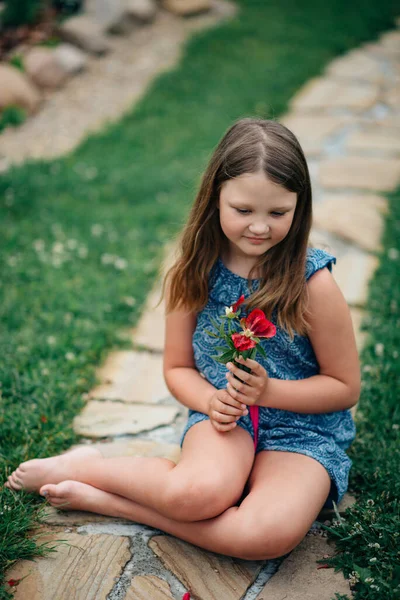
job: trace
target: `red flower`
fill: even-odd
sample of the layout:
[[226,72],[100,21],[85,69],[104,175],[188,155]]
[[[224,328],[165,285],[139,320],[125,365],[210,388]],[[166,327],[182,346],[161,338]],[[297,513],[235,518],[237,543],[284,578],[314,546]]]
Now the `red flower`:
[[246,296],[242,295],[241,296],[232,306],[232,310],[235,314],[236,313],[240,305],[244,302]]
[[40,418],[41,422],[46,423],[47,423],[47,417],[43,415],[42,414]]
[[186,592],[182,598],[182,600],[190,600],[190,594],[188,591],[187,594]]
[[19,579],[17,580],[11,579],[8,581],[7,582],[10,587],[14,587],[18,585],[20,581]]
[[236,333],[231,336],[233,342],[236,349],[240,351],[245,351],[255,347],[257,342],[253,341],[250,337],[248,337],[243,333]]
[[248,316],[247,318],[242,318],[240,322],[242,327],[244,330],[244,334],[248,337],[253,337],[251,336],[269,338],[274,337],[276,333],[276,329],[275,325],[268,320],[265,316],[264,312],[260,309],[254,309]]

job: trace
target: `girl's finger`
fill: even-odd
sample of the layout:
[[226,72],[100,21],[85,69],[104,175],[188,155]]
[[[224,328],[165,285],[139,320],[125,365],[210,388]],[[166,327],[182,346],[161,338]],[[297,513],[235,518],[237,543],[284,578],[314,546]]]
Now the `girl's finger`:
[[236,422],[229,424],[222,424],[217,422],[213,420],[211,420],[211,422],[213,426],[217,431],[222,432],[227,432],[233,429],[237,426],[237,423]]
[[250,398],[242,393],[236,390],[231,384],[232,383],[228,383],[227,386],[227,390],[229,393],[233,398],[234,399],[247,405],[252,403]]
[[237,416],[241,416],[243,413],[243,409],[241,408],[237,408],[231,405],[223,403],[222,401],[219,401],[219,405],[217,405],[217,409],[219,413]]
[[218,422],[224,424],[231,423],[236,421],[236,416],[222,413],[215,410],[211,413],[213,419]]

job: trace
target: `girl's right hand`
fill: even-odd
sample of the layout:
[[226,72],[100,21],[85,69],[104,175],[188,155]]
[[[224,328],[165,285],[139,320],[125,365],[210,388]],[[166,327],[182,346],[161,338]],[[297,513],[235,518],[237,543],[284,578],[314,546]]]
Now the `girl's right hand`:
[[248,410],[246,405],[232,398],[232,397],[224,388],[215,392],[210,399],[209,404],[208,415],[212,424],[217,431],[222,432],[226,432],[231,430],[236,427],[236,422],[239,418],[248,414]]

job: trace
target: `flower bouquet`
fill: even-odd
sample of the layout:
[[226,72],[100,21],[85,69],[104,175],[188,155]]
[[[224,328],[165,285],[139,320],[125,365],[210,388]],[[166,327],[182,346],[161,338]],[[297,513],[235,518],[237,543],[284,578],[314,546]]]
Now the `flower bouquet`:
[[[211,356],[218,362],[224,364],[232,362],[240,369],[245,371],[251,374],[251,369],[245,365],[239,363],[234,360],[240,357],[244,359],[250,358],[254,360],[258,351],[262,356],[266,357],[265,351],[260,344],[260,338],[270,338],[274,337],[276,333],[276,326],[268,320],[261,309],[255,309],[246,317],[240,318],[241,306],[246,299],[243,294],[233,305],[225,308],[225,315],[221,315],[221,324],[217,323],[214,319],[210,319],[212,324],[218,333],[204,330],[210,336],[224,341],[226,345],[218,345],[214,348],[223,354]],[[252,421],[255,434],[255,446],[257,443],[258,421],[258,406],[249,406],[249,413]],[[228,327],[226,332],[226,323]],[[235,378],[241,380],[235,376]]]

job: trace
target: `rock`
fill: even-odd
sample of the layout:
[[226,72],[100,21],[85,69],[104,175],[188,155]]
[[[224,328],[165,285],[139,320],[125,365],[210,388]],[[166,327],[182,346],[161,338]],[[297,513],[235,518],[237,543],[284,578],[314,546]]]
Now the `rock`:
[[165,383],[163,373],[163,357],[147,352],[125,351],[118,351],[110,354],[102,368],[98,370],[98,377],[102,383],[90,392],[89,396],[93,398],[126,401],[124,402],[156,403],[171,396]]
[[125,0],[125,10],[127,15],[131,18],[141,23],[149,23],[153,21],[156,16],[157,8],[156,4],[154,0]]
[[316,155],[321,153],[327,138],[333,135],[337,135],[348,123],[352,121],[351,117],[342,115],[338,116],[323,115],[321,116],[307,115],[295,113],[291,113],[285,116],[279,121],[287,127],[297,136],[304,151],[308,155]]
[[352,81],[359,80],[366,81],[372,83],[381,83],[384,79],[384,72],[379,61],[365,52],[359,49],[355,49],[336,59],[331,62],[326,70],[328,74],[352,80]]
[[320,184],[325,187],[330,188],[349,188],[373,191],[394,191],[400,181],[400,160],[396,159],[365,157],[344,156],[342,157],[327,159],[321,161],[319,174]]
[[135,23],[126,13],[124,0],[91,0],[89,7],[89,13],[95,22],[99,24],[104,32],[109,33],[126,35],[130,33],[134,27]]
[[316,203],[313,209],[313,223],[316,228],[327,231],[350,242],[359,246],[367,251],[374,252],[378,249],[383,231],[384,221],[383,216],[387,209],[387,201],[386,197],[369,194],[360,195],[342,194],[325,194],[321,202]]
[[49,48],[41,47],[37,46],[32,48],[24,57],[24,64],[27,74],[38,87],[49,88],[56,88],[61,87],[68,77],[68,73],[63,68],[57,60],[54,54],[54,50]]
[[350,588],[342,573],[338,572],[335,573],[333,568],[327,569],[318,569],[317,560],[321,559],[326,555],[332,556],[335,552],[326,539],[319,536],[307,536],[282,563],[277,573],[272,576],[258,596],[256,600],[331,600],[337,594],[347,594],[351,596]]
[[85,69],[88,59],[86,54],[76,47],[70,44],[63,43],[57,46],[54,50],[54,57],[58,63],[68,75],[73,75]]
[[191,590],[193,598],[212,600],[239,600],[244,597],[246,590],[252,585],[261,569],[264,561],[252,561],[236,559],[205,551],[181,540],[167,536],[155,536],[150,540],[149,545],[165,566],[169,570],[181,581],[186,588]]
[[368,153],[368,155],[375,154],[381,157],[383,153],[385,153],[396,155],[400,155],[400,136],[398,131],[377,125],[375,126],[371,126],[363,127],[362,130],[355,132],[349,137],[346,143],[346,148],[353,153],[360,155],[360,152]]
[[134,576],[131,582],[131,584],[126,593],[125,600],[174,600],[169,584],[165,581],[153,575],[143,576],[145,575]]
[[325,111],[334,108],[344,108],[351,109],[355,111],[363,111],[371,107],[376,103],[379,94],[379,90],[378,86],[367,82],[357,84],[352,82],[348,82],[326,77],[314,78],[304,85],[301,89],[290,102],[290,107],[298,111],[304,111],[309,112],[318,110]]
[[156,307],[161,295],[161,286],[159,283],[152,291],[149,296],[145,308],[137,326],[132,332],[132,343],[141,345],[153,350],[163,351],[165,343],[165,299]]
[[121,576],[123,569],[130,558],[129,543],[129,538],[103,534],[97,535],[81,535],[73,533],[63,533],[59,535],[51,534],[40,538],[41,543],[48,542],[53,543],[62,539],[65,543],[56,545],[56,551],[45,558],[40,558],[33,561],[23,560],[19,561],[7,572],[6,579],[22,580],[15,589],[14,600],[61,600],[74,599],[96,600],[105,599],[111,591],[115,584],[115,579]]
[[133,434],[154,429],[159,426],[171,424],[177,416],[179,412],[179,407],[136,404],[132,405],[120,402],[116,402],[106,401],[102,402],[93,400],[89,402],[80,414],[74,420],[74,429],[79,435],[96,438],[127,434]]
[[179,16],[187,16],[210,10],[211,8],[211,0],[162,0],[162,6],[167,10]]
[[26,75],[16,68],[10,65],[0,64],[0,110],[8,106],[15,105],[25,109],[29,113],[34,113],[39,107],[41,100],[39,92],[32,82],[30,82]]
[[57,27],[57,32],[61,38],[69,42],[94,55],[102,55],[108,52],[110,47],[103,33],[102,27],[97,23],[88,15],[83,14],[68,19]]

